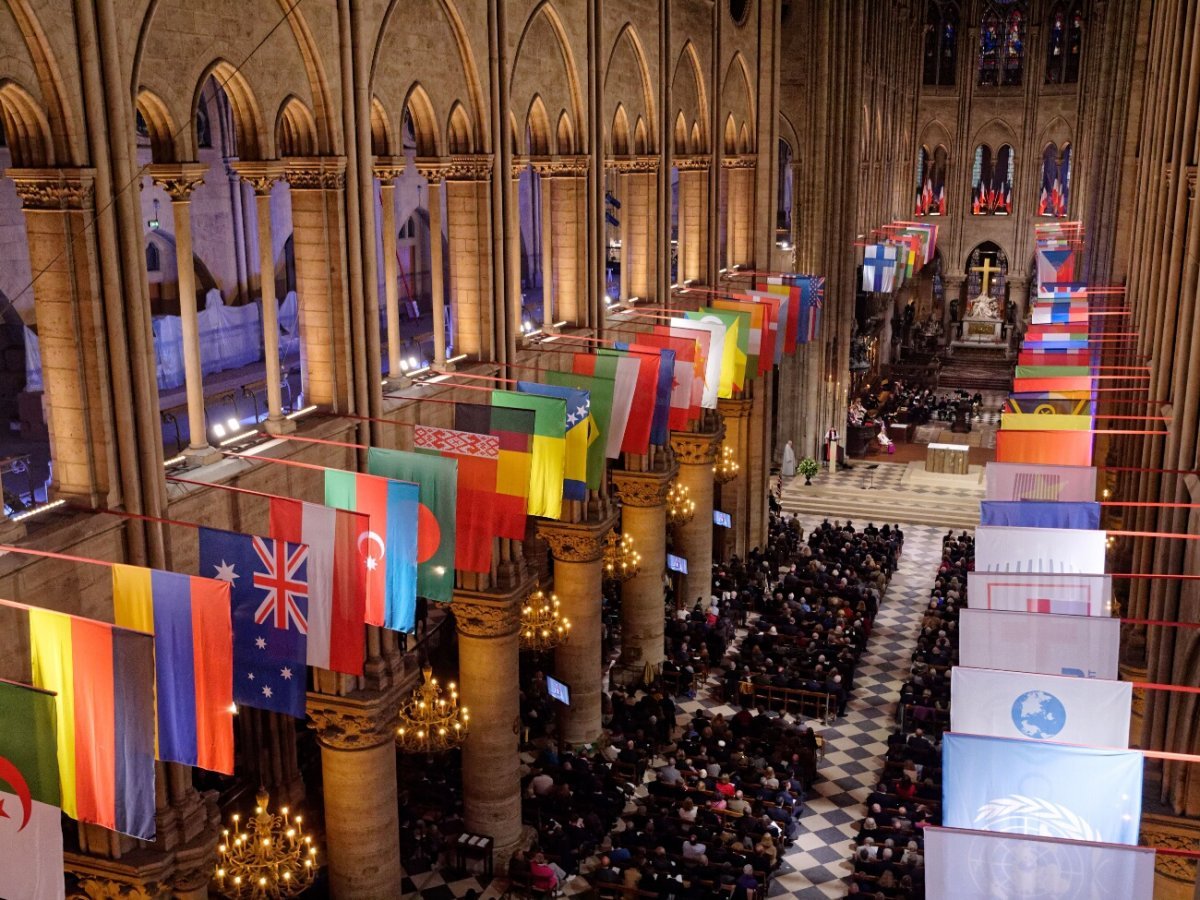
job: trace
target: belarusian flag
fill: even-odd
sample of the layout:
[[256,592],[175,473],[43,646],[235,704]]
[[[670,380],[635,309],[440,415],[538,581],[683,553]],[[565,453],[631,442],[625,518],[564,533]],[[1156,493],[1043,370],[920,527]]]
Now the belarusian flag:
[[65,895],[63,847],[60,804],[61,800],[57,748],[55,694],[34,688],[0,680],[0,849],[0,897],[28,900],[61,900]]

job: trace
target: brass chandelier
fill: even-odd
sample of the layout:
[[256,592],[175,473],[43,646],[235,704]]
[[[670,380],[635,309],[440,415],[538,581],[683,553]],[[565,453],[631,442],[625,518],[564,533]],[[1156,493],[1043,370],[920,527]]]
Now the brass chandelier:
[[448,684],[445,697],[437,679],[432,676],[432,668],[427,665],[422,668],[423,681],[399,708],[395,742],[402,752],[413,754],[433,754],[445,752],[461,746],[468,733],[469,714],[465,706],[459,707],[456,685],[452,682]]
[[640,572],[641,555],[633,546],[634,542],[632,536],[627,534],[622,535],[610,530],[606,538],[606,545],[603,555],[603,567],[604,577],[611,581],[624,582],[636,576]]
[[696,503],[690,497],[690,488],[676,480],[671,485],[666,498],[666,507],[667,523],[674,526],[685,525],[694,518]]
[[554,648],[568,639],[571,626],[570,620],[561,615],[559,598],[553,593],[548,595],[539,587],[529,594],[523,607],[521,615],[520,645],[522,649],[541,652]]
[[737,462],[734,448],[723,442],[718,459],[714,464],[713,469],[714,481],[718,484],[725,484],[737,477],[741,466]]
[[302,815],[292,816],[288,807],[282,807],[278,816],[269,810],[269,793],[261,787],[257,793],[255,815],[243,824],[239,814],[232,816],[232,828],[223,829],[215,875],[218,891],[228,898],[285,898],[299,895],[311,886],[319,869],[316,847],[302,829]]

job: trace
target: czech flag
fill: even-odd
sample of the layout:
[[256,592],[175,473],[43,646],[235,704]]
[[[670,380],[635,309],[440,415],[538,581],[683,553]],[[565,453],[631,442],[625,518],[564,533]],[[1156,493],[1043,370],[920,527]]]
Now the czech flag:
[[232,775],[234,765],[232,668],[233,660],[230,586],[224,581],[120,564],[112,566],[113,601],[116,625],[154,634],[157,739],[158,758]]

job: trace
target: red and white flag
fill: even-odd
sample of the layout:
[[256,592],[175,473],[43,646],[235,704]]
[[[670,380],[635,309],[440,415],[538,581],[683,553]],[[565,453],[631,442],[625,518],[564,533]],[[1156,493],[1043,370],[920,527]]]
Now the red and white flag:
[[270,503],[270,535],[274,539],[308,544],[308,626],[307,661],[309,665],[349,674],[362,675],[364,661],[364,626],[366,618],[366,571],[358,551],[358,535],[370,531],[368,516],[315,503],[272,496]]

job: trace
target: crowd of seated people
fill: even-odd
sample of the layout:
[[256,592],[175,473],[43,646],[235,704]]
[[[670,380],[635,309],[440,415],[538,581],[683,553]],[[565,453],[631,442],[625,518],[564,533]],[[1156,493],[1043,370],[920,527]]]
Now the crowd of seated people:
[[[964,401],[971,404],[972,412],[978,414],[984,398],[980,393],[973,394],[961,389],[939,393],[930,388],[909,388],[897,379],[892,390],[880,404],[878,398],[869,397],[863,402],[868,410],[877,409],[875,416],[903,424],[924,425],[935,419],[947,422],[953,420],[958,403]],[[873,398],[876,404],[871,404]]]
[[902,687],[897,714],[899,729],[889,737],[889,748],[877,787],[867,800],[868,810],[852,846],[851,894],[889,898],[924,898],[924,826],[939,823],[942,791],[940,736],[949,727],[950,669],[958,659],[958,612],[966,603],[967,573],[973,565],[975,539],[964,532],[956,537],[952,532],[944,536],[942,558],[915,648],[910,678]]

